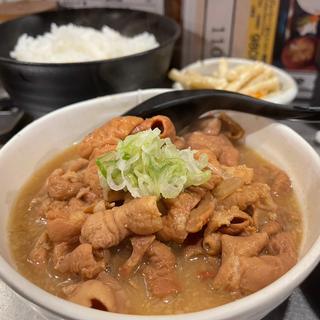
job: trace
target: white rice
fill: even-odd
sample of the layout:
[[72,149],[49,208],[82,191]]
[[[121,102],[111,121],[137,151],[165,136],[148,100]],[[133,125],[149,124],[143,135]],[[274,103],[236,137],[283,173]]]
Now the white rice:
[[21,61],[30,62],[55,63],[78,62],[99,60],[116,58],[141,52],[155,48],[159,45],[154,36],[148,32],[144,32],[131,38],[122,35],[118,32],[108,26],[104,26],[101,31],[88,27],[77,26],[72,24],[58,26],[52,23],[50,32],[34,37],[24,34],[20,36],[13,51],[9,52],[11,57]]

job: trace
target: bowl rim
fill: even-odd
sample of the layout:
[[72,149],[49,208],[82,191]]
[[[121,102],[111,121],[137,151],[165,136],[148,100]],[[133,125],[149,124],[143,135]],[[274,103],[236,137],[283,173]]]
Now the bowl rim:
[[[246,64],[257,63],[257,62],[267,66],[273,70],[276,74],[280,75],[282,79],[285,80],[280,82],[288,84],[288,88],[284,91],[280,90],[276,92],[269,94],[262,98],[262,100],[266,100],[271,102],[280,103],[288,103],[289,101],[293,101],[296,97],[298,93],[298,87],[297,83],[293,77],[287,72],[283,70],[278,67],[265,62],[252,60],[252,59],[241,58],[229,57],[213,57],[215,58],[210,58],[198,60],[183,67],[180,71],[184,71],[207,65],[212,65],[216,64],[223,58],[232,63]],[[185,89],[179,82],[175,81],[172,86],[173,88],[178,89]],[[280,97],[284,98],[282,100]],[[275,98],[279,97],[278,99]]]
[[[309,275],[312,270],[320,260],[320,234],[311,247],[292,269],[291,269],[281,277],[266,287],[250,295],[232,302],[217,307],[195,312],[175,315],[131,315],[115,313],[101,311],[88,308],[75,304],[53,295],[38,287],[24,277],[1,256],[0,257],[0,278],[17,293],[33,304],[52,314],[62,317],[74,320],[86,320],[89,318],[93,320],[104,320],[107,318],[111,320],[143,320],[147,319],[156,320],[192,320],[196,319],[201,320],[217,319],[222,320],[232,317],[237,318],[245,314],[254,307],[273,304],[275,306],[283,302],[277,297],[283,293],[291,291]],[[0,163],[7,149],[13,148],[16,141],[23,135],[31,132],[38,126],[68,111],[72,112],[74,110],[80,111],[89,107],[93,104],[110,100],[119,96],[121,97],[136,98],[138,93],[147,94],[159,94],[168,91],[167,89],[147,89],[112,95],[97,98],[84,101],[67,106],[52,112],[33,122],[23,129],[6,144],[3,147],[0,151]],[[290,128],[282,124],[278,123],[279,127],[284,130],[294,138],[296,142],[303,145],[310,158],[310,161],[315,162],[320,166],[320,157],[316,152],[303,138]]]
[[[5,57],[0,55],[0,63],[4,63],[9,64],[26,66],[33,67],[69,67],[91,65],[105,63],[115,63],[128,58],[132,59],[146,55],[150,54],[166,47],[172,43],[174,44],[181,34],[181,28],[177,22],[171,18],[167,16],[154,13],[146,11],[124,8],[93,8],[73,9],[67,8],[69,9],[63,9],[63,12],[98,11],[103,11],[101,10],[110,11],[135,12],[139,13],[143,13],[149,16],[153,16],[161,20],[166,21],[171,24],[175,31],[169,38],[158,46],[154,48],[144,51],[120,57],[109,59],[92,60],[88,61],[72,62],[52,62],[48,63],[42,62],[34,62],[22,61],[9,57]],[[8,25],[13,24],[18,21],[31,17],[36,17],[46,15],[54,15],[58,11],[47,11],[44,12],[28,15],[11,20],[3,23],[2,25]]]

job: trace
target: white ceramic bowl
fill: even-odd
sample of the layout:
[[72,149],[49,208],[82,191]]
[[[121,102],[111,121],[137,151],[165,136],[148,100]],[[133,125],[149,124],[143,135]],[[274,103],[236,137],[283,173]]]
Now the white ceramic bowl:
[[[267,64],[273,70],[280,80],[281,88],[279,91],[275,92],[263,97],[263,101],[264,100],[276,103],[285,104],[292,102],[297,95],[298,91],[297,85],[294,79],[286,72],[274,66]],[[191,64],[182,69],[181,71],[186,71],[186,70],[199,72],[204,75],[210,75],[217,70],[219,62],[221,58],[211,58],[209,59],[202,60]],[[236,67],[241,64],[252,64],[254,61],[246,59],[234,58],[225,58],[228,62],[230,68]],[[176,82],[173,84],[173,88],[178,89],[184,89],[180,83]]]
[[141,101],[166,90],[153,89],[144,91],[132,92],[94,99],[76,104],[53,112],[34,122],[20,132],[0,150],[1,185],[0,200],[0,277],[17,293],[32,304],[34,308],[50,319],[105,320],[143,320],[147,319],[154,320],[165,319],[178,320],[254,320],[261,318],[278,305],[291,294],[292,290],[300,284],[309,274],[319,261],[320,255],[320,216],[318,212],[318,202],[320,186],[320,159],[313,149],[302,138],[289,128],[283,125],[261,117],[236,112],[237,121],[247,130],[246,142],[266,158],[287,171],[292,180],[301,204],[304,216],[305,228],[300,261],[285,275],[267,287],[249,296],[223,306],[194,313],[168,316],[133,316],[104,312],[82,307],[54,296],[35,286],[17,272],[10,255],[7,239],[7,224],[11,209],[20,188],[32,174],[36,170],[56,154],[80,139],[87,133],[107,120],[124,112]]

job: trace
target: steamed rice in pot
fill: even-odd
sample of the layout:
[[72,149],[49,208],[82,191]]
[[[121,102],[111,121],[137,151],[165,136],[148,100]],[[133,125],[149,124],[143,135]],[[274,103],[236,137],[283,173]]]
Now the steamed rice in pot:
[[133,37],[126,37],[108,26],[104,26],[101,31],[88,27],[77,26],[73,24],[58,26],[52,23],[50,32],[34,37],[24,34],[20,36],[13,51],[10,52],[10,56],[20,61],[44,63],[59,63],[78,62],[111,59],[134,54],[155,48],[159,45],[154,35],[144,32]]

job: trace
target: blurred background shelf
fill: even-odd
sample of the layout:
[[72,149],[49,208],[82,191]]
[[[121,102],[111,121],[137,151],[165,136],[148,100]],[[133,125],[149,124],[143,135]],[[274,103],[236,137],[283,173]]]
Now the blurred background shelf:
[[57,1],[45,0],[40,0],[36,1],[20,1],[0,2],[0,22],[2,22],[14,19],[18,17],[31,14],[50,10],[54,10],[58,8],[58,5]]

